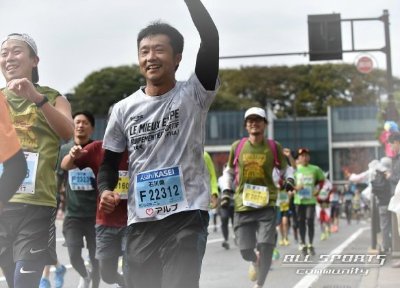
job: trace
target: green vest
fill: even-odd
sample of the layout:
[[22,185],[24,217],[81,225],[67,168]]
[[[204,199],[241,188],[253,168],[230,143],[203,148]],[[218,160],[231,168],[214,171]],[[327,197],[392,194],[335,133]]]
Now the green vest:
[[[269,144],[264,141],[263,143],[254,145],[247,141],[246,141],[240,153],[238,160],[239,175],[235,175],[235,177],[239,176],[239,182],[236,189],[234,197],[235,203],[235,211],[238,212],[250,211],[258,209],[244,205],[243,200],[243,192],[245,184],[257,185],[267,187],[269,194],[269,201],[267,206],[275,206],[276,204],[278,190],[274,183],[272,175],[274,166],[274,156]],[[287,167],[287,162],[284,157],[281,145],[277,143],[278,158],[281,164],[281,168],[284,169]],[[234,142],[231,148],[229,159],[229,166],[234,167],[235,152],[240,140],[235,142]]]
[[[30,101],[18,96],[6,88],[1,89],[6,96],[10,109],[10,115],[14,126],[18,135],[22,148],[26,152],[38,153],[37,167],[33,194],[21,193],[16,193],[10,200],[10,202],[56,207],[56,186],[55,169],[60,143],[60,139],[56,133],[50,127],[41,110],[35,104]],[[48,87],[41,87],[36,84],[36,90],[40,93],[48,97],[50,105],[55,105],[56,99],[61,94],[57,91]],[[28,173],[33,173],[32,168],[28,162]]]

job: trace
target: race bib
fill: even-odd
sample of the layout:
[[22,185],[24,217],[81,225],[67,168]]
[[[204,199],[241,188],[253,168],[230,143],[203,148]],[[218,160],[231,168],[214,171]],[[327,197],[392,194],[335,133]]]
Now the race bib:
[[297,192],[298,195],[300,199],[311,199],[314,186],[314,178],[311,174],[310,176],[308,175],[300,174],[298,175],[299,185],[303,186],[303,188]]
[[129,184],[129,180],[128,171],[119,170],[119,177],[118,182],[114,190],[116,192],[120,194],[121,199],[127,199],[128,197]]
[[329,193],[329,191],[325,189],[321,189],[319,193],[319,199],[323,201],[327,200]]
[[330,201],[333,202],[339,202],[339,197],[338,193],[335,193],[331,194],[331,196]]
[[353,197],[354,196],[350,193],[346,193],[344,196],[345,201],[351,201]]
[[304,188],[298,191],[297,193],[300,199],[311,199],[312,197],[312,188],[310,187],[304,187]]
[[70,187],[73,190],[77,190],[88,191],[96,189],[92,186],[92,182],[95,178],[95,176],[92,170],[92,169],[87,167],[81,170],[77,168],[75,169],[70,170],[68,174],[68,179]]
[[[37,171],[39,153],[28,152],[24,152],[27,164],[27,172],[25,178],[20,186],[16,192],[16,193],[27,194],[34,194],[35,192],[35,187]],[[1,164],[0,169],[0,175],[1,175],[3,171],[3,167]]]
[[183,182],[183,177],[180,165],[167,168],[147,171],[139,173],[135,175],[135,201],[136,213],[139,218],[150,218],[158,216],[166,216],[187,210],[188,206],[186,198],[185,188]]
[[267,187],[265,186],[261,186],[244,183],[243,196],[243,204],[250,207],[257,208],[261,208],[266,206],[269,202],[269,192]]
[[288,193],[284,191],[280,191],[278,195],[278,204],[289,203],[289,197]]

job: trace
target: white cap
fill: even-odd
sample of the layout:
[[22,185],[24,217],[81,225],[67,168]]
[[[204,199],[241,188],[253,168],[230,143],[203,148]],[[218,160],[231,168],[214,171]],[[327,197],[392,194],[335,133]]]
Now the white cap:
[[245,119],[251,115],[256,115],[260,117],[265,119],[266,122],[267,120],[265,110],[261,108],[257,107],[251,107],[253,108],[249,108],[245,113],[244,118]]
[[23,33],[21,34],[17,33],[13,33],[11,34],[10,34],[2,40],[1,45],[1,46],[8,40],[16,40],[25,42],[25,43],[31,47],[37,57],[38,53],[38,50],[35,42],[32,37],[31,37],[27,34]]
[[375,159],[373,160],[368,164],[368,168],[371,170],[376,170],[380,163],[379,160]]
[[386,171],[391,169],[392,163],[392,159],[388,157],[383,157],[380,159],[380,163],[382,167],[381,168],[381,172],[382,170],[382,169]]

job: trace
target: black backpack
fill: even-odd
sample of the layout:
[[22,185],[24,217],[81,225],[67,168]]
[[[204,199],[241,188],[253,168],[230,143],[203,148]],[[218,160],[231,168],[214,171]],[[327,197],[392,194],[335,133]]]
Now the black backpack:
[[371,180],[372,192],[373,193],[377,195],[381,195],[390,191],[390,185],[389,181],[385,178],[385,174],[384,173],[380,171],[376,171],[376,175],[374,180],[372,182]]

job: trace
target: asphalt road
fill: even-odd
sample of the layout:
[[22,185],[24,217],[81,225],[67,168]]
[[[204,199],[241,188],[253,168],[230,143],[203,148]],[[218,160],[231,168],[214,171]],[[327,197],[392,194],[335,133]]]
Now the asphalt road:
[[[319,225],[316,221],[315,249],[317,254],[312,259],[305,259],[301,256],[297,246],[290,235],[291,245],[286,247],[278,247],[281,256],[279,260],[273,261],[272,269],[268,275],[265,287],[283,288],[292,287],[298,288],[309,287],[338,288],[354,288],[359,287],[365,273],[369,273],[380,265],[365,264],[366,258],[360,259],[368,253],[370,245],[370,238],[369,221],[348,225],[342,221],[339,232],[332,234],[328,240],[320,241]],[[222,237],[219,226],[214,232],[214,226],[210,225],[206,254],[203,260],[202,272],[200,282],[200,288],[240,288],[253,287],[254,283],[247,279],[248,263],[243,260],[231,237],[230,242],[231,249],[227,250],[221,247]],[[59,259],[68,269],[65,278],[65,288],[76,288],[79,281],[78,273],[70,266],[66,248],[62,246],[63,242],[61,231],[62,222],[58,219],[57,228],[57,251]],[[104,288],[116,286],[101,282],[100,287]],[[0,287],[7,287],[3,278],[0,277]],[[85,258],[88,253],[84,250]],[[335,256],[334,263],[330,263]],[[54,276],[52,272],[51,282]]]

